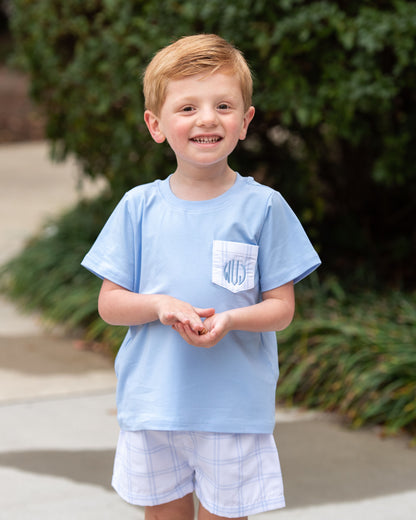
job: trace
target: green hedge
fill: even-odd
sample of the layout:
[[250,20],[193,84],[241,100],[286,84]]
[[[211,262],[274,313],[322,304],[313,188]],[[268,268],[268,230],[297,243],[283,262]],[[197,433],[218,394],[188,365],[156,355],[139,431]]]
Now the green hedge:
[[152,144],[144,125],[140,75],[155,51],[177,37],[197,32],[215,32],[235,43],[245,54],[255,73],[255,103],[257,111],[246,142],[233,155],[232,166],[245,174],[251,174],[282,191],[297,212],[324,256],[326,266],[346,276],[361,274],[360,281],[367,279],[370,269],[376,279],[406,286],[416,283],[412,262],[416,251],[412,239],[416,192],[416,148],[413,144],[416,115],[416,56],[414,49],[416,34],[416,3],[403,0],[364,1],[248,0],[183,0],[64,0],[14,0],[11,24],[16,43],[17,62],[30,73],[32,95],[45,109],[48,135],[56,158],[64,158],[69,152],[78,158],[88,175],[104,175],[109,179],[116,197],[128,187],[167,175],[175,165],[168,147]]

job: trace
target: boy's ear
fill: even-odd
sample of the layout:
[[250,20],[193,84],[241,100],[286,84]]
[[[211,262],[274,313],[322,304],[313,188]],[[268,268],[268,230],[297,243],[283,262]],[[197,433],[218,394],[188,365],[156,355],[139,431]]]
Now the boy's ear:
[[247,134],[248,127],[253,118],[255,114],[255,110],[254,106],[250,106],[244,116],[242,129],[241,130],[239,138],[240,140],[244,140]]
[[159,119],[152,111],[146,110],[144,114],[144,119],[148,129],[152,137],[156,143],[163,143],[165,140],[165,136],[162,132],[160,128]]

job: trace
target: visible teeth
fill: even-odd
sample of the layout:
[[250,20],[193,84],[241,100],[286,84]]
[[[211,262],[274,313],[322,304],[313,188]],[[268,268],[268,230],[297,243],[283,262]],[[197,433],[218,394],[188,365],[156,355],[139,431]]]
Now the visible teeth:
[[218,142],[221,139],[218,137],[196,137],[198,138],[193,138],[193,142],[194,141],[201,144],[206,144]]

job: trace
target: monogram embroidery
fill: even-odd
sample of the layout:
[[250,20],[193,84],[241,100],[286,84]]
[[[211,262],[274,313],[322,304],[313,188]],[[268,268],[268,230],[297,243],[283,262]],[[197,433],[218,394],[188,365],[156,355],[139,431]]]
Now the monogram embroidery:
[[225,264],[224,269],[224,277],[227,282],[236,285],[241,285],[245,281],[246,277],[246,268],[244,264],[239,260],[230,260]]
[[258,246],[250,244],[227,241],[214,240],[213,247],[212,281],[216,284],[221,286],[233,292],[237,292],[250,289],[254,287],[255,274],[258,251]]

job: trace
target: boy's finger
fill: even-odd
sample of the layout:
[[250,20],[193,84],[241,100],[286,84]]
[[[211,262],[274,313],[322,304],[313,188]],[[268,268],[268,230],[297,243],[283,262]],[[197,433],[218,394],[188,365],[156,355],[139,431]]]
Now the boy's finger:
[[194,334],[198,334],[198,332],[204,328],[203,325],[202,321],[200,319],[198,315],[196,318],[183,321],[182,324],[188,327]]
[[213,308],[208,308],[204,309],[200,308],[195,308],[195,310],[200,317],[209,317],[215,314],[215,309]]

